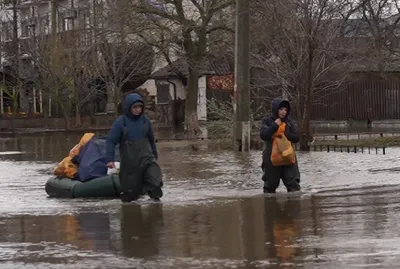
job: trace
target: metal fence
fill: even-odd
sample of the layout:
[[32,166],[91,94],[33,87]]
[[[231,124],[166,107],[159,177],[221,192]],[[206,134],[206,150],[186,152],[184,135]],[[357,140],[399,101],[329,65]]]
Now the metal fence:
[[[360,75],[352,82],[344,86],[339,90],[333,90],[329,92],[321,92],[314,96],[312,111],[312,120],[346,120],[351,119],[359,121],[396,119],[400,119],[400,73],[392,73],[386,77],[364,74]],[[253,88],[251,92],[251,109],[256,119],[261,119],[263,115],[270,112],[270,106],[272,99],[281,95],[280,89],[277,85],[276,87],[260,88]],[[230,101],[233,96],[233,90],[207,89],[207,99],[209,100],[213,97],[222,101]],[[292,118],[297,119],[295,106],[293,111]]]

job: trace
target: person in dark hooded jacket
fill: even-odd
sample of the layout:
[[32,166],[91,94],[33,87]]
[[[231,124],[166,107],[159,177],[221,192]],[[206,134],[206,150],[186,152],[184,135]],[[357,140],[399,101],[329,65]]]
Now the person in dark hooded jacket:
[[121,201],[128,202],[138,199],[142,193],[146,193],[152,198],[157,200],[162,197],[162,175],[161,170],[157,162],[158,157],[153,130],[150,120],[143,113],[144,103],[142,97],[136,93],[126,95],[123,104],[123,108],[124,114],[115,120],[113,124],[106,143],[107,151],[107,166],[110,168],[115,168],[114,159],[116,145],[120,145],[120,168],[119,175],[121,186]]
[[275,98],[272,102],[271,107],[272,115],[264,117],[260,132],[260,137],[265,143],[265,147],[263,153],[263,160],[262,165],[263,175],[262,179],[264,182],[264,193],[275,193],[279,185],[281,178],[288,192],[300,191],[300,174],[297,161],[292,165],[278,166],[273,166],[271,159],[273,136],[278,129],[280,124],[284,122],[286,126],[284,134],[291,143],[295,143],[299,142],[299,137],[296,126],[294,124],[289,118],[290,110],[290,105],[289,101],[281,98]]

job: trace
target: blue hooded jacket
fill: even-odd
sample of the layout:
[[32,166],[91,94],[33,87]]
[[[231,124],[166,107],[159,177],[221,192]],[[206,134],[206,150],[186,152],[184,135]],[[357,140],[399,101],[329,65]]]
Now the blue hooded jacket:
[[[119,144],[123,134],[124,126],[125,125],[127,132],[127,140],[139,140],[147,137],[152,148],[153,153],[156,158],[158,157],[153,129],[150,120],[142,112],[139,116],[134,116],[131,112],[131,106],[135,103],[140,103],[144,104],[142,97],[136,93],[126,95],[123,104],[123,109],[124,115],[116,119],[112,125],[110,132],[108,136],[106,144],[107,150],[107,154],[106,158],[107,162],[113,162],[115,154],[115,148],[117,144]],[[144,129],[146,125],[148,129],[147,132]]]

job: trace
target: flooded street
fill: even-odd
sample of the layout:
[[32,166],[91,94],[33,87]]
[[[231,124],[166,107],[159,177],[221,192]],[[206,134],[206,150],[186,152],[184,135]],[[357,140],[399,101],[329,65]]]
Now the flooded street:
[[135,203],[124,205],[118,200],[49,199],[45,193],[44,185],[55,166],[79,140],[80,135],[49,135],[24,137],[16,139],[0,138],[0,268],[80,268],[84,269],[99,268],[236,268],[240,269],[261,268],[284,269],[292,268],[317,269],[356,268],[397,268],[400,261],[400,217],[398,213],[400,209],[400,149],[387,149],[386,155],[367,154],[314,152],[298,155],[300,165],[302,193],[287,195],[284,186],[280,186],[276,195],[262,195],[261,152],[253,151],[247,156],[229,151],[212,151],[203,146],[197,152],[179,143],[158,143],[160,162],[164,173],[164,196],[161,203],[150,202],[147,197]]

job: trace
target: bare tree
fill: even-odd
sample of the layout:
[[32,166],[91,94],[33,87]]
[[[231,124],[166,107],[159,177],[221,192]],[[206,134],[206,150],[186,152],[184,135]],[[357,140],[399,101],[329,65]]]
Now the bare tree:
[[[18,1],[12,0],[7,3],[3,3],[9,8],[4,8],[1,13],[2,27],[1,31],[2,37],[1,49],[2,67],[2,73],[3,77],[1,83],[2,101],[7,98],[11,109],[12,125],[13,132],[15,129],[15,117],[18,115],[26,115],[28,98],[25,86],[25,81],[21,71],[21,64],[20,41],[26,32],[26,27],[22,29],[20,21],[25,19],[26,14],[23,10],[19,10]],[[2,112],[4,112],[4,108],[2,103]],[[10,79],[6,80],[7,75]]]
[[87,86],[87,80],[91,74],[89,62],[89,49],[79,45],[76,41],[78,38],[77,33],[67,32],[59,36],[55,47],[54,41],[51,37],[44,35],[37,39],[37,41],[32,47],[30,53],[33,59],[33,65],[32,69],[37,75],[35,81],[35,86],[42,91],[45,100],[47,100],[45,107],[52,107],[52,102],[56,102],[56,107],[61,110],[65,123],[65,128],[70,130],[70,116],[74,110],[76,118],[76,126],[80,126],[81,122],[81,108],[91,102],[97,93],[95,89],[89,89]]
[[[2,76],[0,87],[1,104],[0,105],[1,107],[0,116],[11,117],[12,124],[12,131],[15,131],[15,118],[17,114],[18,110],[18,102],[20,86],[19,79],[15,75],[15,70],[13,70],[11,66],[8,65],[12,61],[8,61],[7,66],[3,63],[1,70]],[[1,42],[1,52],[0,56],[4,59],[12,56],[13,50],[10,50],[10,46],[13,42],[6,42],[8,43]]]
[[254,11],[258,19],[254,26],[254,40],[258,48],[262,48],[255,54],[256,64],[275,77],[280,83],[282,91],[280,94],[286,95],[290,98],[295,110],[301,133],[300,145],[302,150],[309,150],[309,143],[312,138],[310,127],[310,122],[313,104],[317,103],[319,99],[335,91],[341,90],[351,74],[353,63],[357,61],[359,56],[354,50],[349,50],[343,43],[343,32],[352,16],[364,5],[366,1],[334,0],[320,0],[316,1],[304,0],[275,0],[267,1],[257,0],[254,6]]
[[105,83],[105,87],[107,91],[107,103],[106,112],[113,112],[117,113],[117,106],[120,101],[122,94],[123,88],[134,89],[143,84],[151,73],[152,69],[154,54],[153,49],[139,40],[135,35],[137,28],[128,32],[127,6],[129,2],[125,0],[119,1],[113,1],[109,0],[103,1],[99,1],[95,0],[93,6],[93,18],[87,26],[91,33],[92,38],[90,52],[90,69],[93,76],[99,78]]
[[[201,132],[199,127],[197,111],[198,85],[198,79],[205,67],[207,55],[211,46],[218,41],[227,41],[223,38],[230,39],[229,35],[224,36],[224,33],[232,32],[232,27],[231,7],[234,1],[230,0],[169,0],[151,1],[140,0],[136,1],[129,1],[124,8],[129,27],[128,31],[134,31],[136,28],[136,34],[142,38],[146,43],[157,49],[164,57],[169,65],[173,67],[178,76],[187,78],[185,122],[186,130],[189,134],[197,134]],[[174,60],[178,58],[182,59],[187,70],[187,74],[182,74],[177,66],[173,65]],[[230,20],[230,24],[224,23]]]
[[399,1],[393,0],[366,0],[365,3],[357,15],[358,20],[361,22],[355,29],[364,40],[368,39],[369,46],[370,50],[368,51],[369,57],[369,61],[364,65],[369,69],[379,71],[384,71],[385,67],[390,66],[390,63],[399,58],[400,54],[399,38],[400,30],[400,5]]
[[71,69],[69,55],[65,52],[63,47],[53,47],[51,42],[48,38],[44,37],[42,41],[39,43],[37,48],[33,48],[32,52],[35,60],[35,68],[38,73],[38,77],[35,82],[36,86],[41,89],[48,102],[49,111],[51,112],[52,102],[56,103],[58,108],[60,108],[65,122],[65,128],[70,129],[70,112],[69,91],[73,81],[72,76],[67,72]]
[[123,41],[121,42],[113,42],[109,41],[104,37],[101,42],[95,45],[98,56],[97,61],[92,61],[92,72],[99,78],[104,81],[107,89],[108,103],[107,111],[113,111],[117,114],[117,106],[121,99],[123,87],[129,87],[134,89],[142,84],[150,74],[154,55],[151,47],[145,46],[132,42]]

